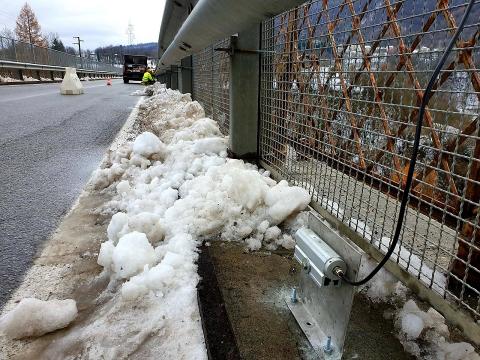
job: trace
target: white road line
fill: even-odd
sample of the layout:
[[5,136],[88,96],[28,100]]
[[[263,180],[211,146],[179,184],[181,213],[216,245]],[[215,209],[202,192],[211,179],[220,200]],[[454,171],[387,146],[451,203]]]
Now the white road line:
[[[40,93],[29,95],[12,98],[0,99],[0,103],[3,102],[8,102],[22,100],[35,97],[49,95],[55,94],[59,93],[59,88],[54,91],[52,91]],[[108,85],[104,84],[100,84],[102,85],[84,86],[85,89],[89,89],[99,87],[105,87]]]

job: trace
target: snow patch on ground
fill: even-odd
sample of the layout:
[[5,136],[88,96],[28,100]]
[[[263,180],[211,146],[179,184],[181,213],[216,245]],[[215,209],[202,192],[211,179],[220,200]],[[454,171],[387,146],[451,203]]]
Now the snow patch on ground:
[[[404,305],[395,312],[395,325],[398,331],[398,336],[405,350],[419,359],[436,360],[480,360],[480,356],[475,351],[474,347],[466,342],[452,343],[448,341],[450,333],[443,316],[433,308],[429,308],[426,312],[419,309],[413,298],[407,301],[408,290],[402,283],[386,270],[382,268],[372,280],[358,289],[369,297],[373,302],[390,301]],[[396,259],[400,255],[399,264],[405,267],[409,264],[409,271],[428,284],[433,280],[432,286],[434,290],[443,293],[446,287],[446,279],[444,274],[438,271],[434,271],[421,262],[420,258],[399,244],[397,245],[392,256]],[[390,245],[391,239],[385,237],[376,241],[369,226],[363,221],[351,218],[348,225],[385,253]],[[366,255],[362,259],[358,279],[362,279],[366,276],[379,264]]]
[[473,346],[465,342],[450,343],[446,339],[450,335],[449,330],[442,315],[432,308],[427,311],[420,310],[414,300],[409,300],[403,306],[401,310],[397,313],[395,325],[399,331],[399,338],[406,350],[418,358],[432,360],[476,360],[480,359]]
[[22,80],[6,76],[0,76],[0,82],[6,83],[17,82],[22,82]]

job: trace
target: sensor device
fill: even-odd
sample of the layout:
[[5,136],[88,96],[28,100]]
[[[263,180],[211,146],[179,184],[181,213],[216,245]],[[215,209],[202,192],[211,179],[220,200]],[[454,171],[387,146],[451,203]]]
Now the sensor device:
[[339,270],[346,274],[347,266],[342,258],[324,241],[314,232],[310,229],[305,227],[300,229],[295,233],[296,245],[294,254],[294,258],[302,265],[302,269],[311,277],[318,286],[340,286],[342,280],[335,273]]
[[308,218],[307,226],[298,230],[295,235],[296,243],[294,254],[295,259],[301,264],[303,270],[298,272],[297,279],[297,284],[285,297],[287,305],[315,351],[320,359],[335,360],[340,360],[342,356],[345,336],[355,292],[355,288],[343,282],[336,274],[345,274],[350,279],[356,279],[361,261],[361,250],[348,239],[344,237],[337,231],[320,215],[311,211]]

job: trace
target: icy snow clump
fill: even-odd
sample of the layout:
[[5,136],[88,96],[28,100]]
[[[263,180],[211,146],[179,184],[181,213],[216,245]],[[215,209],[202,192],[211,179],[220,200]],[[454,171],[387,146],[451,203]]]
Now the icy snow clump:
[[20,302],[14,309],[3,316],[0,320],[0,332],[10,338],[17,339],[26,337],[39,336],[66,327],[76,318],[78,313],[75,301],[70,299],[64,300],[54,300],[44,301],[33,298],[23,298]]

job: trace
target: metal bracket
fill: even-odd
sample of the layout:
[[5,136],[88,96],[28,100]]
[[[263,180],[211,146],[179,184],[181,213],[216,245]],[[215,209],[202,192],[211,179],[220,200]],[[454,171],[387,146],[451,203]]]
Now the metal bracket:
[[[319,286],[307,271],[301,271],[299,284],[294,296],[286,298],[286,303],[314,349],[321,359],[341,360],[352,305],[355,292],[355,288],[346,284],[341,284],[337,286]],[[360,249],[333,229],[323,218],[310,213],[308,223],[308,227],[313,231],[339,255],[341,256],[347,265],[347,274],[350,279],[356,279],[361,262],[362,254]]]

